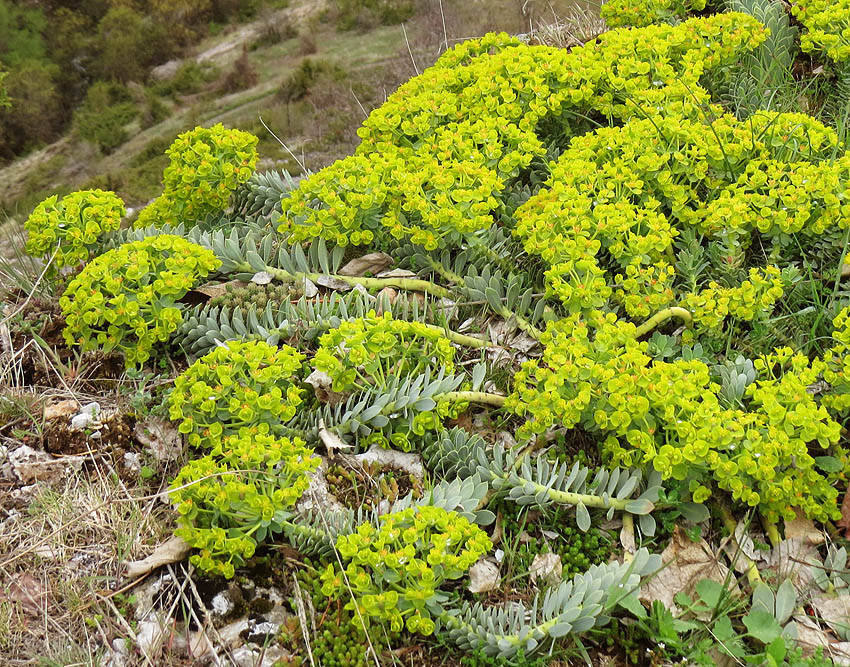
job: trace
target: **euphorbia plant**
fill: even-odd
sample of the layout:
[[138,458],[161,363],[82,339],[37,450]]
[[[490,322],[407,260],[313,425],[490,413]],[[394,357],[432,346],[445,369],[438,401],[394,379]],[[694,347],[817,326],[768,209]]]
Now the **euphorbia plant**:
[[118,349],[124,352],[126,366],[134,367],[147,361],[154,345],[167,340],[180,324],[182,306],[179,301],[198,281],[219,267],[221,263],[211,251],[174,235],[160,235],[122,245],[95,258],[70,282],[59,302],[65,318],[64,338],[69,345],[80,345],[84,351],[99,347],[107,351]]
[[215,449],[226,437],[236,434],[250,435],[275,433],[279,426],[292,419],[303,399],[303,390],[297,385],[297,377],[304,356],[288,345],[278,348],[261,341],[242,342],[230,340],[196,361],[183,373],[175,379],[174,388],[169,397],[170,419],[180,421],[179,431],[188,434],[189,444]]
[[166,152],[171,161],[163,173],[164,190],[162,195],[140,213],[136,223],[136,227],[188,224],[203,221],[206,216],[223,211],[227,208],[232,192],[241,184],[246,182],[254,171],[258,158],[256,147],[259,138],[247,132],[225,128],[220,123],[210,128],[197,127],[180,135]]
[[174,533],[200,551],[191,557],[191,562],[204,571],[229,578],[233,576],[235,569],[253,555],[258,544],[283,530],[283,523],[292,517],[292,508],[308,487],[308,476],[321,462],[300,439],[276,438],[270,435],[247,434],[228,436],[206,456],[186,464],[172,483],[170,496],[177,506],[180,527]]

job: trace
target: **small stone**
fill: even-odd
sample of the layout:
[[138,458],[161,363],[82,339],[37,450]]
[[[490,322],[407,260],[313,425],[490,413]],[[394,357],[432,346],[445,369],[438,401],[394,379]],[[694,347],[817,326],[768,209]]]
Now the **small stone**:
[[86,413],[81,413],[74,416],[71,421],[71,429],[76,430],[83,430],[88,428],[95,424],[96,422],[95,418]]
[[136,452],[125,452],[123,459],[124,468],[129,472],[134,473],[139,473],[141,470],[141,463],[140,454]]

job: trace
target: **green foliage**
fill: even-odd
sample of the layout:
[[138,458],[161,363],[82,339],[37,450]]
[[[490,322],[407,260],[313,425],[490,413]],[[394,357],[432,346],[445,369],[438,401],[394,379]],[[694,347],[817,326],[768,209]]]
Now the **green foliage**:
[[163,194],[141,212],[136,222],[136,227],[143,227],[151,224],[160,227],[166,224],[194,223],[202,220],[207,216],[224,210],[227,206],[232,192],[250,178],[258,159],[256,150],[257,138],[249,133],[224,128],[220,123],[210,128],[199,127],[178,136],[167,152],[170,162],[163,175],[164,189]]
[[706,4],[705,0],[608,0],[601,7],[601,16],[610,28],[615,28],[627,26],[638,27],[643,27],[662,22],[673,22],[677,19],[682,19],[690,12],[699,11],[705,8]]
[[151,16],[138,13],[131,6],[121,5],[110,8],[98,23],[95,41],[96,57],[93,68],[96,76],[101,79],[126,83],[130,81],[142,81],[151,67],[164,60],[163,56],[169,52],[169,46],[166,27],[159,23]]
[[354,595],[344,607],[365,618],[387,624],[390,630],[396,632],[405,628],[408,632],[431,635],[437,627],[433,619],[443,613],[443,605],[448,599],[448,595],[438,590],[446,581],[461,578],[480,556],[490,550],[492,544],[484,532],[459,514],[431,506],[419,506],[382,516],[380,529],[369,523],[361,524],[355,533],[339,536],[336,544],[340,557],[347,563],[344,573],[330,564],[322,575],[322,593],[329,597],[346,599],[349,588]]
[[850,6],[845,0],[837,2],[829,2],[825,0],[805,0],[794,4],[791,9],[792,13],[806,29],[801,38],[801,49],[808,53],[822,53],[837,64],[850,59],[850,35],[848,35],[847,16]]
[[57,130],[61,125],[62,106],[63,102],[58,83],[60,72],[55,65],[37,60],[24,60],[11,68],[4,80],[11,106],[0,107],[0,153],[5,158],[9,158],[32,149],[53,139]]
[[[611,554],[613,542],[610,536],[594,527],[585,532],[570,526],[569,510],[561,507],[550,507],[540,513],[535,509],[502,502],[499,512],[503,534],[510,537],[505,541],[508,572],[518,575],[527,575],[537,554],[555,553],[561,558],[563,579],[568,579],[587,570],[591,565],[606,562]],[[519,539],[524,530],[527,538]]]
[[793,110],[798,107],[797,89],[792,74],[793,61],[797,53],[797,28],[790,25],[790,17],[783,4],[775,0],[727,0],[728,10],[748,14],[758,19],[769,31],[766,41],[753,53],[743,57],[737,66],[729,84],[729,92],[737,117],[746,116],[759,109]]
[[414,0],[334,0],[333,9],[337,26],[342,30],[350,30],[354,29],[363,30],[369,29],[379,25],[395,25],[403,23],[413,16],[415,9]]
[[43,58],[45,51],[45,43],[42,34],[48,23],[44,14],[40,8],[3,0],[0,4],[0,59],[9,65],[13,65],[28,60],[37,60]]
[[284,103],[299,101],[308,95],[315,88],[333,80],[338,80],[346,74],[338,67],[327,61],[304,58],[294,72],[287,77],[281,85],[276,96]]
[[60,199],[55,195],[41,202],[25,222],[25,227],[29,235],[26,247],[27,252],[35,257],[47,258],[56,250],[55,268],[67,266],[73,267],[88,260],[92,251],[97,248],[103,234],[117,230],[125,213],[124,203],[113,193],[100,190],[88,190],[71,193]]
[[128,367],[134,367],[148,360],[153,346],[158,342],[164,342],[176,330],[181,318],[181,306],[177,301],[201,279],[221,265],[212,252],[174,235],[160,235],[120,246],[95,258],[69,283],[59,302],[66,322],[64,336],[68,345],[80,345],[85,352],[99,346],[106,351],[118,349],[125,353],[125,362]]
[[186,465],[172,482],[170,496],[177,506],[179,527],[174,532],[200,551],[189,560],[201,570],[229,578],[233,576],[234,570],[254,554],[257,544],[282,531],[284,521],[291,517],[291,510],[308,486],[308,476],[321,462],[301,440],[282,438],[257,433],[249,435],[236,435],[227,437],[207,455]]
[[585,572],[537,594],[529,605],[517,602],[491,607],[476,604],[462,603],[458,613],[444,615],[445,628],[444,633],[461,647],[470,651],[480,650],[486,654],[510,659],[522,650],[527,654],[550,647],[556,640],[569,634],[586,631],[609,620],[608,614],[624,599],[632,595],[640,585],[641,577],[656,571],[660,565],[660,557],[640,548],[631,561],[607,563],[592,566]]
[[180,420],[180,432],[188,434],[189,444],[209,448],[218,449],[224,439],[235,434],[246,437],[256,434],[264,435],[277,432],[277,427],[291,420],[302,401],[302,390],[294,381],[301,368],[302,355],[288,345],[279,349],[262,342],[246,342],[232,341],[215,349],[194,363],[183,373],[175,379],[175,386],[169,397],[169,415],[172,420]]
[[[581,424],[585,429],[609,434],[603,446],[613,460],[626,465],[651,464],[665,478],[688,479],[695,503],[709,498],[712,477],[720,488],[730,491],[735,499],[760,508],[770,520],[790,516],[790,506],[800,506],[809,516],[823,520],[837,516],[835,480],[837,471],[821,470],[808,450],[812,440],[825,450],[839,442],[840,426],[806,390],[826,368],[826,364],[783,349],[755,361],[759,379],[747,388],[747,409],[726,408],[719,400],[720,388],[704,362],[696,359],[670,362],[653,361],[646,353],[648,343],[636,341],[634,325],[596,312],[581,321],[576,315],[550,326],[541,339],[545,347],[542,363],[528,362],[517,375],[515,392],[506,405],[532,418],[519,430],[524,434],[541,432],[556,421],[567,426]],[[841,447],[834,450],[843,457]]]
[[74,130],[79,137],[94,144],[105,153],[109,153],[130,138],[125,127],[138,113],[138,109],[130,97],[127,89],[119,85],[98,81],[89,88],[85,100],[74,114]]

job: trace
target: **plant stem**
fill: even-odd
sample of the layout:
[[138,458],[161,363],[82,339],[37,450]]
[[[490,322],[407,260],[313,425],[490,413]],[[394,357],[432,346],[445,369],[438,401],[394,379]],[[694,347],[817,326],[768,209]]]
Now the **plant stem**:
[[661,324],[674,317],[682,319],[689,328],[692,323],[693,318],[690,312],[686,309],[681,307],[673,306],[662,310],[658,312],[636,329],[635,338],[640,338],[654,329]]
[[507,321],[513,318],[516,322],[520,329],[533,338],[539,341],[543,333],[522,317],[504,306],[496,312],[500,315]]
[[498,407],[502,407],[506,401],[506,397],[494,394],[484,392],[468,391],[457,391],[455,392],[449,392],[433,397],[436,399],[454,401],[466,401]]
[[537,484],[530,480],[525,480],[517,475],[526,487],[530,482],[535,488],[533,496],[543,491],[553,501],[559,504],[568,505],[577,505],[581,503],[589,508],[608,509],[612,507],[617,510],[624,511],[631,499],[624,499],[604,498],[600,495],[579,494],[570,492],[560,491],[553,489],[548,486]]
[[476,348],[497,348],[500,346],[495,343],[471,336],[452,331],[436,325],[426,324],[429,329],[438,332],[453,342],[460,345]]

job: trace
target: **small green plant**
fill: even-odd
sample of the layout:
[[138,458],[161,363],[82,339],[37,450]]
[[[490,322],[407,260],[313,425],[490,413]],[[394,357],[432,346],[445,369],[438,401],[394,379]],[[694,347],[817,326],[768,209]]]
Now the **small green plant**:
[[69,346],[80,345],[84,351],[100,347],[107,351],[118,349],[124,352],[126,366],[134,367],[147,361],[154,345],[165,341],[177,328],[182,318],[179,299],[201,279],[219,267],[221,263],[211,251],[175,235],[160,235],[122,245],[95,258],[69,284],[59,301],[66,323],[64,337]]
[[184,466],[171,485],[171,497],[177,506],[179,527],[174,532],[200,551],[189,559],[203,571],[231,578],[238,567],[254,554],[258,543],[283,530],[283,523],[292,516],[291,510],[309,485],[307,474],[317,468],[320,462],[300,439],[276,438],[270,435],[255,434],[230,436],[209,454]]
[[258,139],[249,133],[238,130],[226,129],[221,123],[209,128],[199,127],[179,135],[167,151],[170,163],[163,173],[164,193],[140,213],[136,223],[137,227],[189,224],[201,221],[207,216],[226,209],[232,192],[241,184],[246,182],[254,171],[258,158],[256,147]]
[[25,250],[33,257],[48,258],[55,249],[54,267],[76,266],[89,260],[91,253],[96,249],[103,234],[117,230],[126,211],[123,202],[114,193],[101,190],[86,190],[71,193],[61,198],[54,195],[41,202],[34,210],[25,223],[25,227],[29,235]]
[[168,399],[170,419],[180,421],[179,431],[187,434],[190,444],[218,450],[226,437],[236,434],[265,436],[293,418],[302,400],[303,391],[296,383],[304,356],[289,346],[278,348],[261,341],[243,342],[229,341],[195,362],[183,373],[175,379],[175,386]]
[[444,612],[443,606],[451,597],[438,589],[447,581],[458,579],[493,545],[485,532],[455,512],[432,506],[417,506],[381,517],[380,528],[368,522],[361,524],[355,533],[339,536],[336,546],[341,558],[347,563],[344,573],[330,564],[322,574],[322,592],[326,597],[348,599],[349,585],[354,596],[344,607],[365,618],[387,624],[394,633],[406,628],[408,632],[431,635],[436,627],[434,619]]

